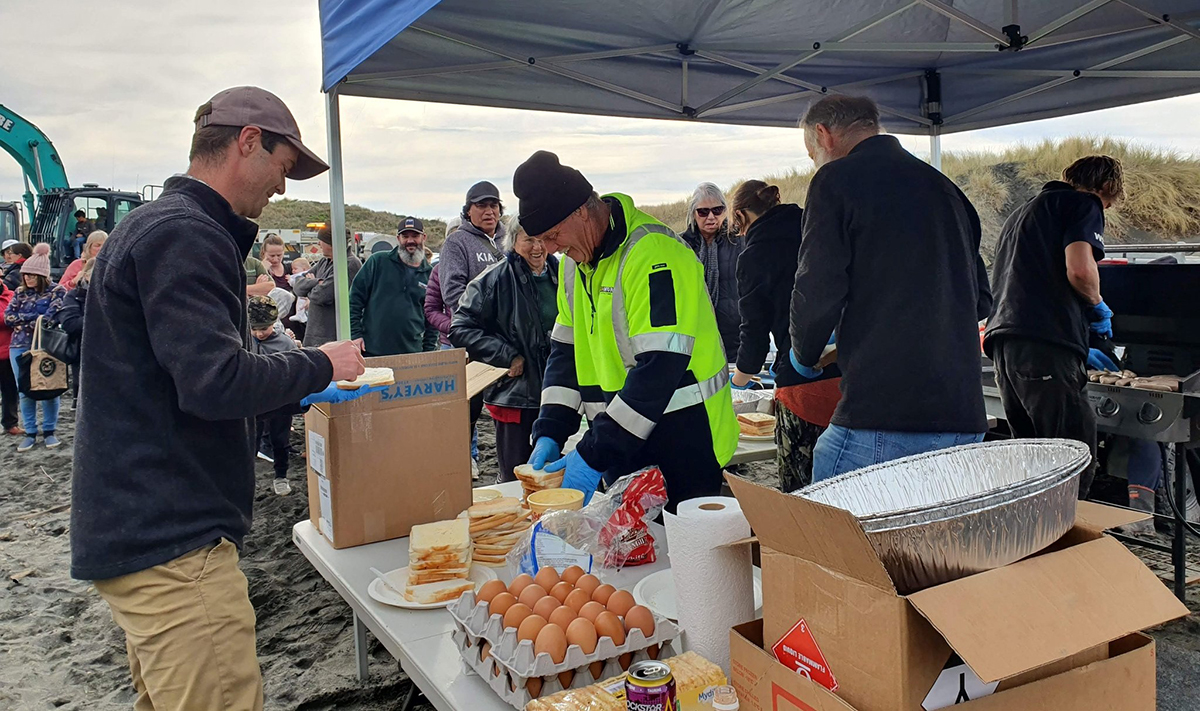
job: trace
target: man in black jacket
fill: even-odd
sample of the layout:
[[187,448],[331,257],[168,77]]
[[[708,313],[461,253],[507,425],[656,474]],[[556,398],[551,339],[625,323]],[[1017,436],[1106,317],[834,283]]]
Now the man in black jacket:
[[979,321],[988,315],[992,303],[986,271],[979,253],[980,225],[977,213],[963,193],[945,175],[906,152],[894,137],[881,135],[878,107],[866,97],[830,96],[815,103],[802,120],[807,150],[818,167],[807,194],[804,228],[791,310],[792,363],[802,377],[816,377],[819,357],[836,329],[842,398],[828,428],[814,448],[814,482],[898,457],[981,440],[987,428],[980,378]]
[[[1111,312],[1101,297],[1098,261],[1104,257],[1104,211],[1124,197],[1123,172],[1120,162],[1110,156],[1086,156],[1063,170],[1062,181],[1047,182],[1042,191],[1011,215],[1005,223],[998,242],[995,267],[996,301],[985,334],[984,349],[996,364],[997,382],[1010,428],[1016,437],[1062,437],[1084,442],[1096,453],[1096,424],[1086,393],[1087,379],[1086,364],[1100,370],[1119,370],[1102,351],[1090,348],[1090,336],[1111,337]],[[1094,474],[1095,463],[1081,476],[1079,497],[1086,498]],[[1135,508],[1140,489],[1129,487]],[[1153,490],[1148,488],[1149,510],[1153,511]]]
[[286,178],[307,179],[328,167],[302,144],[295,120],[279,98],[257,87],[239,87],[219,93],[197,111],[188,173],[167,180],[161,197],[126,216],[96,260],[85,310],[81,392],[73,476],[71,534],[73,578],[91,580],[125,632],[138,708],[187,709],[262,709],[263,698],[246,577],[238,570],[238,549],[250,527],[254,489],[254,417],[364,372],[361,354],[349,341],[270,355],[250,354],[243,263],[259,230],[253,222],[273,194],[283,194]]

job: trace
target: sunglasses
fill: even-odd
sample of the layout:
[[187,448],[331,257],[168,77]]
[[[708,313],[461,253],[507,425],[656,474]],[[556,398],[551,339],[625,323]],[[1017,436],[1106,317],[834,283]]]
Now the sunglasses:
[[726,206],[715,206],[717,207],[705,208],[707,207],[696,208],[697,215],[702,218],[706,218],[711,214],[718,217],[722,216],[726,210]]

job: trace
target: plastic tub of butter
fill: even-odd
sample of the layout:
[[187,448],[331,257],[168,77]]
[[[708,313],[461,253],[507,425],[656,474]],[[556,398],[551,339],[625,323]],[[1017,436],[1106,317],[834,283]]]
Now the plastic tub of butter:
[[526,502],[532,512],[532,516],[534,520],[551,511],[570,511],[582,509],[584,496],[582,491],[565,488],[557,488],[539,491],[529,494],[526,498]]

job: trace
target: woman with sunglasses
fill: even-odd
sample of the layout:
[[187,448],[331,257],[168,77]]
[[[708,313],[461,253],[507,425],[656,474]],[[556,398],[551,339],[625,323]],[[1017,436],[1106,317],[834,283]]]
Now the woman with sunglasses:
[[741,322],[738,303],[737,263],[743,248],[743,242],[731,228],[728,206],[722,191],[714,184],[706,182],[697,186],[688,204],[688,226],[682,237],[697,255],[704,267],[706,287],[714,309],[727,361],[731,362],[737,357]]

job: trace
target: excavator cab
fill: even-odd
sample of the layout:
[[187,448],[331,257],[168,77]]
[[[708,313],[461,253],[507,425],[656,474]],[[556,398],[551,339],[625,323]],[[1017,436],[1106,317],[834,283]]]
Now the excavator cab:
[[6,203],[0,203],[0,244],[12,240],[21,240],[21,235],[20,228],[22,223],[21,218],[20,203],[8,202]]
[[[77,239],[77,234],[98,230],[110,232],[135,208],[145,202],[137,193],[116,191],[93,184],[87,184],[83,187],[47,191],[41,195],[37,211],[30,229],[30,242],[34,244],[45,242],[51,244],[51,263],[53,272],[59,272],[77,258],[77,254],[82,248]],[[87,224],[85,230],[76,216],[81,211]]]

